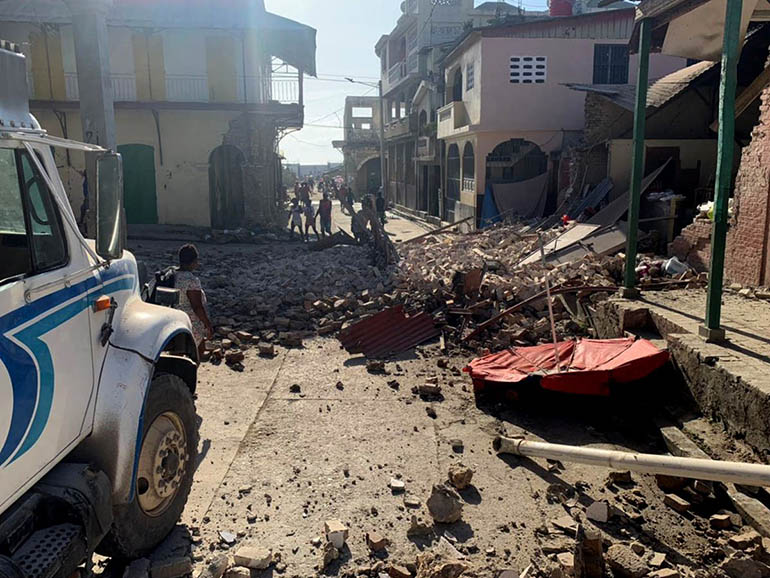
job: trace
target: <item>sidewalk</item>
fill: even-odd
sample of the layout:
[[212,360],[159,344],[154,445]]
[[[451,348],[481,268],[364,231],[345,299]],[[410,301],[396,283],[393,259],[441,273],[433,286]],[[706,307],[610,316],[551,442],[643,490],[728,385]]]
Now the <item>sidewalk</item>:
[[745,437],[748,442],[756,448],[770,448],[770,325],[770,302],[726,293],[723,298],[722,323],[727,333],[727,341],[721,344],[708,344],[697,334],[706,310],[706,290],[680,290],[664,292],[646,292],[640,301],[610,300],[600,310],[601,332],[605,334],[654,329],[665,339],[676,364],[681,371],[694,398],[705,415],[723,421],[731,432]]

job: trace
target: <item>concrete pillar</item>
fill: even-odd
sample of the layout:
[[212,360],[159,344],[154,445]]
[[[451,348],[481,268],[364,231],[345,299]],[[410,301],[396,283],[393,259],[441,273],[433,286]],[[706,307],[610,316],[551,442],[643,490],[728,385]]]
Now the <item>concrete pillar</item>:
[[80,110],[83,127],[84,140],[111,149],[116,149],[116,134],[110,66],[109,41],[106,23],[106,17],[113,0],[65,0],[72,14],[75,51],[80,99]]
[[[112,5],[112,0],[65,0],[72,14],[73,30],[80,100],[80,112],[84,142],[97,144],[105,148],[115,150],[117,146],[110,66],[109,41],[106,23],[107,14]],[[89,209],[86,216],[86,235],[95,236],[95,224],[96,155],[92,153],[85,153],[86,171],[89,187]]]

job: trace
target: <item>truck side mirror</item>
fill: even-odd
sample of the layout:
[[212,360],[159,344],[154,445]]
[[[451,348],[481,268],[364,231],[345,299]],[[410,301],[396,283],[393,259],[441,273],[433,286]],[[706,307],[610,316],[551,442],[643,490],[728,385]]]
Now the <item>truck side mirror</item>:
[[121,155],[113,152],[107,152],[97,160],[97,179],[96,202],[97,223],[96,232],[96,251],[98,255],[106,260],[120,259],[123,254],[124,235],[123,228],[123,179]]

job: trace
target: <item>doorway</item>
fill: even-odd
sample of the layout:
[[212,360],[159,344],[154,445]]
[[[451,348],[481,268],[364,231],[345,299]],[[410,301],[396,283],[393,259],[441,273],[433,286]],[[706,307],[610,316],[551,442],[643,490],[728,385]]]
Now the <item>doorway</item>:
[[244,204],[243,171],[244,157],[239,149],[231,145],[222,145],[213,150],[209,159],[209,184],[211,227],[218,230],[238,228],[244,224]]
[[140,144],[119,145],[117,151],[122,155],[124,179],[124,204],[127,224],[158,224],[157,199],[154,147]]

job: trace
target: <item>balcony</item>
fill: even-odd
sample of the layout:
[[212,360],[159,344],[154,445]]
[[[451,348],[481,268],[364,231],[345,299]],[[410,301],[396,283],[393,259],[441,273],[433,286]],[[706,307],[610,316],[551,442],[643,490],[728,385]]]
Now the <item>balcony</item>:
[[435,160],[436,156],[436,141],[434,137],[428,136],[421,136],[417,138],[416,155],[416,160],[423,162],[430,162]]
[[448,104],[438,110],[438,138],[443,139],[469,130],[469,123],[467,111],[464,102],[460,101],[456,101]]
[[[113,94],[114,101],[136,101],[136,77],[132,74],[113,74],[111,79]],[[79,101],[79,92],[77,74],[73,73],[65,73],[65,87],[67,100],[72,101]]]
[[346,130],[345,139],[346,144],[379,146],[379,132],[371,129],[366,129],[350,128]]
[[385,140],[393,140],[409,136],[415,132],[417,128],[417,119],[415,114],[410,114],[407,116],[393,121],[385,126]]
[[391,67],[388,72],[388,85],[395,85],[406,76],[407,72],[407,65],[406,61],[400,61]]

